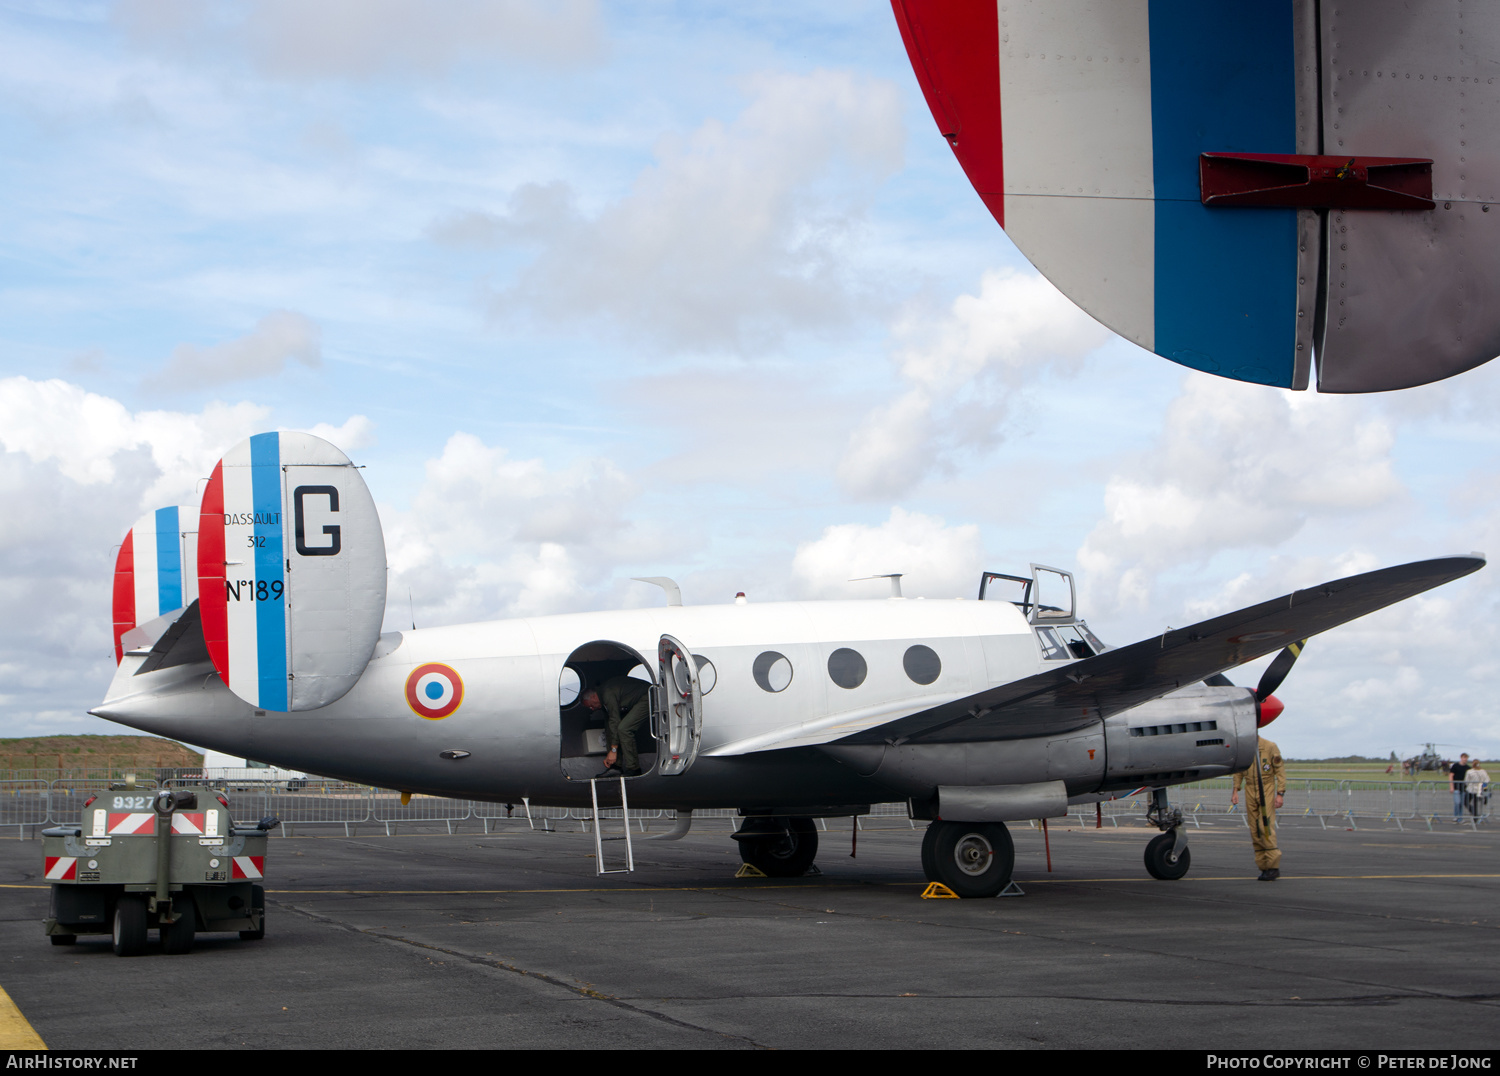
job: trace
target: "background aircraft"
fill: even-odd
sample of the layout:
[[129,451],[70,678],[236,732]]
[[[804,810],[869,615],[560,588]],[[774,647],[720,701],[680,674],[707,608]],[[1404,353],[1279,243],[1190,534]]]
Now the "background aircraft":
[[[308,433],[254,435],[225,454],[204,490],[195,542],[161,536],[157,513],[142,522],[156,536],[154,560],[132,533],[118,557],[117,593],[166,592],[174,578],[197,571],[198,600],[161,614],[162,598],[136,604],[151,620],[120,630],[120,667],[96,715],[147,731],[296,769],[404,790],[505,802],[587,805],[604,751],[601,717],[578,703],[580,691],[632,670],[652,683],[652,731],[641,735],[643,776],[629,780],[631,804],[680,810],[735,806],[746,818],[736,837],[744,859],[772,875],[800,875],[816,856],[815,817],[858,815],[874,802],[908,800],[913,817],[932,820],[923,841],[923,870],[963,896],[994,895],[1009,883],[1014,855],[1004,822],[1058,815],[1069,805],[1153,787],[1152,820],[1164,831],[1146,847],[1146,867],[1158,878],[1182,877],[1191,862],[1167,786],[1244,769],[1254,758],[1257,728],[1282,710],[1272,695],[1309,636],[1479,569],[1479,554],[1421,562],[1338,580],[1119,648],[1106,648],[1077,615],[1071,574],[1034,565],[1028,577],[984,574],[978,601],[877,600],[683,606],[670,585],[668,607],[563,615],[382,634],[387,569],[379,517],[359,473],[337,448]],[[1279,650],[1255,691],[1231,684],[1221,671]]]
[[933,117],[986,206],[1033,265],[1083,308],[1122,336],[1184,366],[1239,380],[1303,389],[1315,372],[1320,391],[1356,394],[1437,382],[1500,354],[1500,213],[1500,95],[1491,58],[1500,40],[1500,8],[1451,0],[1369,0],[1354,5],[1312,0],[1200,3],[1160,0],[892,0],[900,31]]

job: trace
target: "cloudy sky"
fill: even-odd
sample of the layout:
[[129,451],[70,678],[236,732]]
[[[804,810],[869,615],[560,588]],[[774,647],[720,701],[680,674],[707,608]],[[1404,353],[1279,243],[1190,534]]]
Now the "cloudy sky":
[[[0,461],[0,737],[116,728],[84,715],[110,679],[109,580],[115,547],[135,517],[162,504],[193,503],[216,458],[242,436],[275,427],[318,431],[362,463],[385,524],[393,571],[389,623],[419,625],[661,602],[631,575],[672,575],[690,603],[883,594],[849,577],[903,571],[907,595],[973,596],[981,570],[1023,571],[1032,560],[1078,571],[1084,612],[1105,641],[1123,643],[1343,574],[1440,554],[1499,550],[1500,364],[1397,396],[1343,398],[1262,388],[1193,374],[1130,346],[1083,315],[1028,266],[972,193],[924,107],[886,2],[696,5],[485,0],[258,0],[0,0]],[[1494,569],[1316,639],[1285,686],[1277,739],[1295,757],[1411,750],[1427,739],[1495,757],[1500,751],[1496,606],[1500,575]]]

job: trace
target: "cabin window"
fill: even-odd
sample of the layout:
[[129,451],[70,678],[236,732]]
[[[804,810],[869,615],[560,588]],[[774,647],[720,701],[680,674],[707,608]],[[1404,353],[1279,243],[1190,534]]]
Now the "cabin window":
[[835,684],[846,689],[858,688],[866,678],[868,670],[866,660],[856,651],[849,648],[839,648],[829,655],[827,666],[829,675]]
[[571,706],[579,697],[582,685],[582,681],[578,671],[569,666],[564,666],[559,679],[559,705],[564,708]]
[[903,658],[903,666],[907,676],[914,682],[921,685],[929,685],[936,681],[941,672],[941,660],[934,650],[927,646],[918,644],[907,648]]
[[790,684],[793,676],[793,668],[788,658],[776,651],[767,651],[760,654],[753,663],[752,670],[754,681],[765,691],[775,693],[782,691]]
[[712,662],[706,657],[702,655],[692,655],[697,666],[700,691],[701,695],[707,696],[713,689],[716,684],[716,670]]

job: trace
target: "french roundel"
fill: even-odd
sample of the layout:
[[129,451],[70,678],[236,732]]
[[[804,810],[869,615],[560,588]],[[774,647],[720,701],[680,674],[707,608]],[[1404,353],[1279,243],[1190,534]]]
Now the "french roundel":
[[416,667],[408,676],[405,686],[406,700],[413,711],[421,717],[434,720],[445,718],[457,710],[462,703],[464,691],[462,679],[453,668],[441,663],[429,663]]

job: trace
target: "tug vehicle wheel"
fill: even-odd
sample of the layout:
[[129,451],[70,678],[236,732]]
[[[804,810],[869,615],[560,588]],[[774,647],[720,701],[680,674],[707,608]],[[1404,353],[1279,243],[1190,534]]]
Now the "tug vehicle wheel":
[[193,947],[196,930],[196,909],[192,898],[184,892],[174,903],[173,910],[178,913],[178,918],[173,923],[163,923],[160,928],[160,934],[163,951],[168,954],[179,955],[189,953]]
[[[748,819],[736,837],[742,859],[770,877],[801,877],[812,865],[817,854],[818,840],[816,825],[811,818],[794,817],[783,819]],[[755,836],[752,825],[761,830],[770,830],[763,836]]]
[[1174,863],[1170,858],[1175,842],[1175,833],[1165,832],[1152,839],[1146,847],[1144,855],[1145,866],[1151,876],[1159,880],[1178,880],[1185,876],[1189,869],[1191,860],[1189,848],[1184,847]]
[[144,900],[136,896],[121,896],[116,902],[113,921],[112,948],[117,955],[126,957],[140,955],[145,951],[147,940],[147,914]]
[[924,871],[930,867],[929,880],[940,882],[961,897],[995,897],[1011,882],[1014,865],[1014,850],[1012,838],[1003,822],[971,823],[935,821],[930,824],[923,843]]

